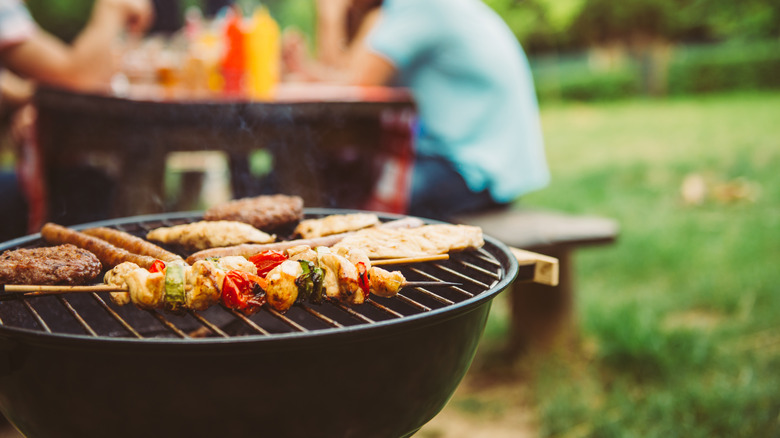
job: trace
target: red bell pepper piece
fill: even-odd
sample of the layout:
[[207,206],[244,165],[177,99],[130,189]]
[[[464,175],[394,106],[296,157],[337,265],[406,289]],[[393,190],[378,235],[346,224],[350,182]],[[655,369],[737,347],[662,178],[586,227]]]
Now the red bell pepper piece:
[[263,277],[264,277],[274,268],[279,265],[287,259],[287,256],[278,251],[271,250],[267,250],[250,257],[247,259],[257,267],[257,275]]
[[149,270],[152,273],[160,272],[165,273],[166,267],[165,263],[163,261],[159,260],[155,260],[150,267]]
[[360,287],[363,291],[366,296],[368,296],[370,292],[370,279],[368,271],[364,262],[358,262],[356,265],[358,272],[358,283]]

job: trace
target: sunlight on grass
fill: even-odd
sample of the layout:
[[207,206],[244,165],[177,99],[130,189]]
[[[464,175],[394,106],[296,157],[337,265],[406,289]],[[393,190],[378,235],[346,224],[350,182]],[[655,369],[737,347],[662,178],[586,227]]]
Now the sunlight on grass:
[[[577,313],[584,342],[582,355],[546,366],[536,385],[545,436],[640,436],[645,437],[780,436],[780,347],[773,346],[780,341],[780,268],[780,136],[777,132],[780,115],[780,93],[714,96],[666,101],[638,101],[592,105],[563,105],[543,108],[543,121],[554,182],[546,189],[523,198],[523,204],[577,213],[605,215],[617,219],[622,226],[618,243],[609,247],[584,250],[577,254]],[[706,191],[696,202],[685,202],[680,186],[691,173],[699,176]],[[749,197],[737,189],[750,188]]]

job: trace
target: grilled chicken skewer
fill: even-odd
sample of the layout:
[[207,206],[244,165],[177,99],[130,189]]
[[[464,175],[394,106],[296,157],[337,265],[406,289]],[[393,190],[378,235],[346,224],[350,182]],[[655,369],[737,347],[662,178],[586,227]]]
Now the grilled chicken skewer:
[[223,295],[223,285],[229,273],[235,271],[251,275],[256,275],[256,266],[243,257],[231,256],[210,260],[201,260],[190,266],[182,262],[160,263],[152,266],[148,271],[129,262],[121,263],[105,274],[104,283],[128,290],[125,292],[113,292],[111,295],[114,302],[121,305],[131,302],[144,309],[164,308],[174,312],[180,309],[204,310],[220,301]]
[[[184,297],[175,300],[171,307],[169,271],[163,284],[160,272],[153,273],[139,268],[127,273],[125,264],[118,266],[106,274],[105,282],[118,286],[127,285],[129,292],[112,293],[116,304],[125,304],[130,301],[142,308],[158,308],[163,304],[167,310],[175,310],[180,307],[201,311],[220,300],[228,307],[252,313],[265,303],[279,312],[285,312],[297,301],[321,302],[324,298],[349,304],[362,304],[370,293],[384,297],[393,297],[403,287],[416,284],[407,282],[400,271],[391,272],[377,267],[371,267],[368,257],[361,250],[341,248],[336,254],[325,247],[320,247],[315,250],[307,246],[299,246],[288,249],[285,254],[273,251],[258,254],[248,260],[240,256],[234,256],[198,261],[190,268],[184,267],[185,272],[183,280],[173,281],[173,285],[184,284],[184,292],[173,294]],[[429,282],[424,285],[453,285],[440,282]],[[177,266],[169,264],[168,269]],[[238,273],[244,273],[243,280]]]
[[377,267],[373,267],[366,253],[358,249],[342,248],[335,252],[326,247],[320,247],[313,249],[306,244],[286,249],[287,259],[268,273],[269,287],[266,291],[268,295],[269,303],[278,303],[277,310],[289,308],[296,300],[300,291],[304,291],[310,301],[319,302],[323,297],[350,304],[362,304],[370,293],[384,297],[393,297],[407,282],[400,271],[391,272]]
[[[7,292],[25,292],[27,297],[58,293],[109,291],[114,302],[120,305],[132,303],[143,309],[163,309],[174,312],[186,309],[203,310],[220,301],[226,306],[249,313],[256,311],[265,303],[279,312],[287,311],[296,301],[321,302],[326,299],[352,304],[362,304],[369,294],[392,298],[402,287],[439,286],[452,286],[458,284],[437,281],[425,282],[407,282],[399,271],[390,272],[373,266],[362,250],[341,248],[335,253],[324,247],[315,249],[302,245],[287,250],[284,254],[274,251],[268,251],[247,259],[238,255],[197,261],[192,267],[178,261],[166,263],[157,260],[148,270],[130,262],[121,263],[106,273],[104,280],[107,286],[85,287],[76,289],[63,286],[42,290],[38,286],[6,287]],[[0,300],[19,296],[0,295]]]

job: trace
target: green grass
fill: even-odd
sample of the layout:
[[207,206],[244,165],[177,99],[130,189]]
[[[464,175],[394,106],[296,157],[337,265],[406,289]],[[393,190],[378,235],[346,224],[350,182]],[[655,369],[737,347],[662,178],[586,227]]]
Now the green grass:
[[[577,315],[582,342],[577,353],[548,358],[534,384],[543,436],[646,437],[780,437],[780,93],[729,95],[588,105],[571,104],[541,108],[553,181],[549,187],[522,199],[525,204],[578,213],[610,216],[621,223],[621,234],[616,245],[582,250],[577,255]],[[701,175],[712,193],[724,185],[734,187],[745,182],[752,196],[747,199],[725,200],[710,194],[698,204],[684,203],[680,190],[685,177],[694,173]],[[492,321],[489,329],[505,323]]]

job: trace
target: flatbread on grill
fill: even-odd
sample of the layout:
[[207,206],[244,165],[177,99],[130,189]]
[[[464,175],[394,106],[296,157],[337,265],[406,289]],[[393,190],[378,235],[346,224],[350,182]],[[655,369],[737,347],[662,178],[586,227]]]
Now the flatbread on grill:
[[379,224],[380,220],[376,214],[364,213],[355,213],[353,214],[344,214],[332,215],[321,218],[304,220],[299,223],[293,233],[305,239],[315,238],[368,228]]
[[370,228],[358,231],[353,235],[346,237],[332,247],[337,249],[341,247],[350,248],[358,247],[364,250],[371,259],[418,257],[481,248],[484,244],[481,227],[461,225],[436,224],[422,226],[417,228],[397,229]]

